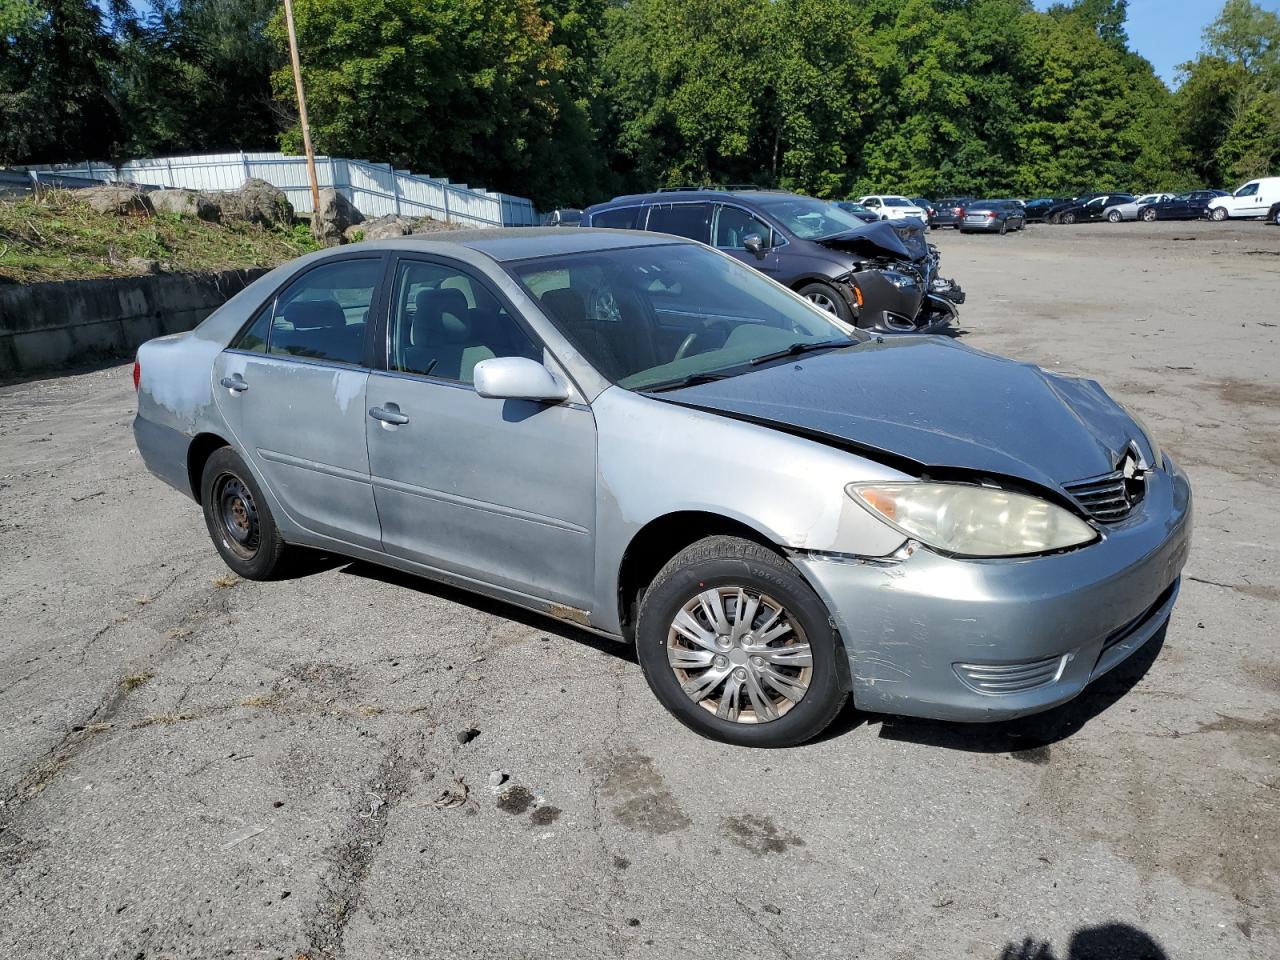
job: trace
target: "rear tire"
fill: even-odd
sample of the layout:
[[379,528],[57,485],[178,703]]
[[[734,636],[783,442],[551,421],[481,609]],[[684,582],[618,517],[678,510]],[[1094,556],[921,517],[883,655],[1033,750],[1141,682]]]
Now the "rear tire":
[[229,446],[214,451],[205,464],[201,481],[201,501],[208,530],[216,548],[229,568],[243,579],[268,580],[282,569],[287,547],[278,530],[261,489],[243,461]]
[[826,607],[795,568],[776,552],[757,543],[729,536],[713,536],[688,546],[665,565],[645,592],[640,607],[636,630],[637,656],[654,696],[681,722],[704,737],[744,746],[771,748],[798,745],[822,733],[848,701],[836,659],[844,655]]
[[1003,236],[1007,233],[1008,227],[1008,221],[1002,221],[999,230],[999,235]]
[[1073,225],[1076,221],[1076,215],[1073,213],[1065,213],[1059,216],[1059,223],[1066,225]]

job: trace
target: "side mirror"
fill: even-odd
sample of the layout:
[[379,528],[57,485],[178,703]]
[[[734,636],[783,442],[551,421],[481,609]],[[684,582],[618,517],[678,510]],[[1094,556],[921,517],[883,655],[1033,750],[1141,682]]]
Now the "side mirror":
[[756,258],[760,259],[764,257],[765,248],[763,238],[758,234],[752,233],[746,235],[743,239],[744,248],[753,254]]
[[567,387],[552,374],[544,365],[534,360],[522,357],[498,357],[483,360],[476,364],[474,371],[474,388],[480,397],[556,403],[566,400],[569,395]]

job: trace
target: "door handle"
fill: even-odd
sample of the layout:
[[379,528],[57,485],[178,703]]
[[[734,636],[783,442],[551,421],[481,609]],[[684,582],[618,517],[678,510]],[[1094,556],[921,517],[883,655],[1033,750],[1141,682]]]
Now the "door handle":
[[368,412],[370,417],[385,424],[396,426],[407,424],[410,418],[400,413],[398,407],[394,404],[390,404],[386,407],[378,406],[370,408]]
[[242,393],[248,389],[248,384],[239,373],[221,378],[220,385],[228,389],[234,394]]

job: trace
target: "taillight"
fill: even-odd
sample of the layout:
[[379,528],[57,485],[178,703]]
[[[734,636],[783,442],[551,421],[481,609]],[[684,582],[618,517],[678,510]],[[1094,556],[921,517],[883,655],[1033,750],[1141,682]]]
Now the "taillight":
[[140,363],[136,358],[132,370],[132,380],[135,391],[139,390],[140,380]]
[[963,207],[956,206],[958,207],[953,208],[953,215],[958,217],[962,217],[965,215],[965,211]]
[[997,213],[995,211],[991,211],[987,213],[988,219],[994,219],[997,217]]

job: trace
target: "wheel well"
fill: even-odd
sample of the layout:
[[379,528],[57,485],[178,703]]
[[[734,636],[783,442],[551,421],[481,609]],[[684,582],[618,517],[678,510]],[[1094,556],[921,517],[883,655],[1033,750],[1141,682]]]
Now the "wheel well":
[[224,446],[229,446],[228,442],[218,435],[210,433],[202,433],[195,436],[189,446],[187,458],[188,477],[193,498],[199,503],[201,499],[201,480],[205,464],[214,451]]
[[684,548],[706,537],[716,535],[736,536],[775,550],[778,546],[750,526],[721,515],[696,511],[683,511],[662,516],[650,522],[635,535],[624,553],[619,573],[618,588],[619,616],[623,634],[630,642],[634,637],[634,628],[640,600],[644,591],[667,562]]

